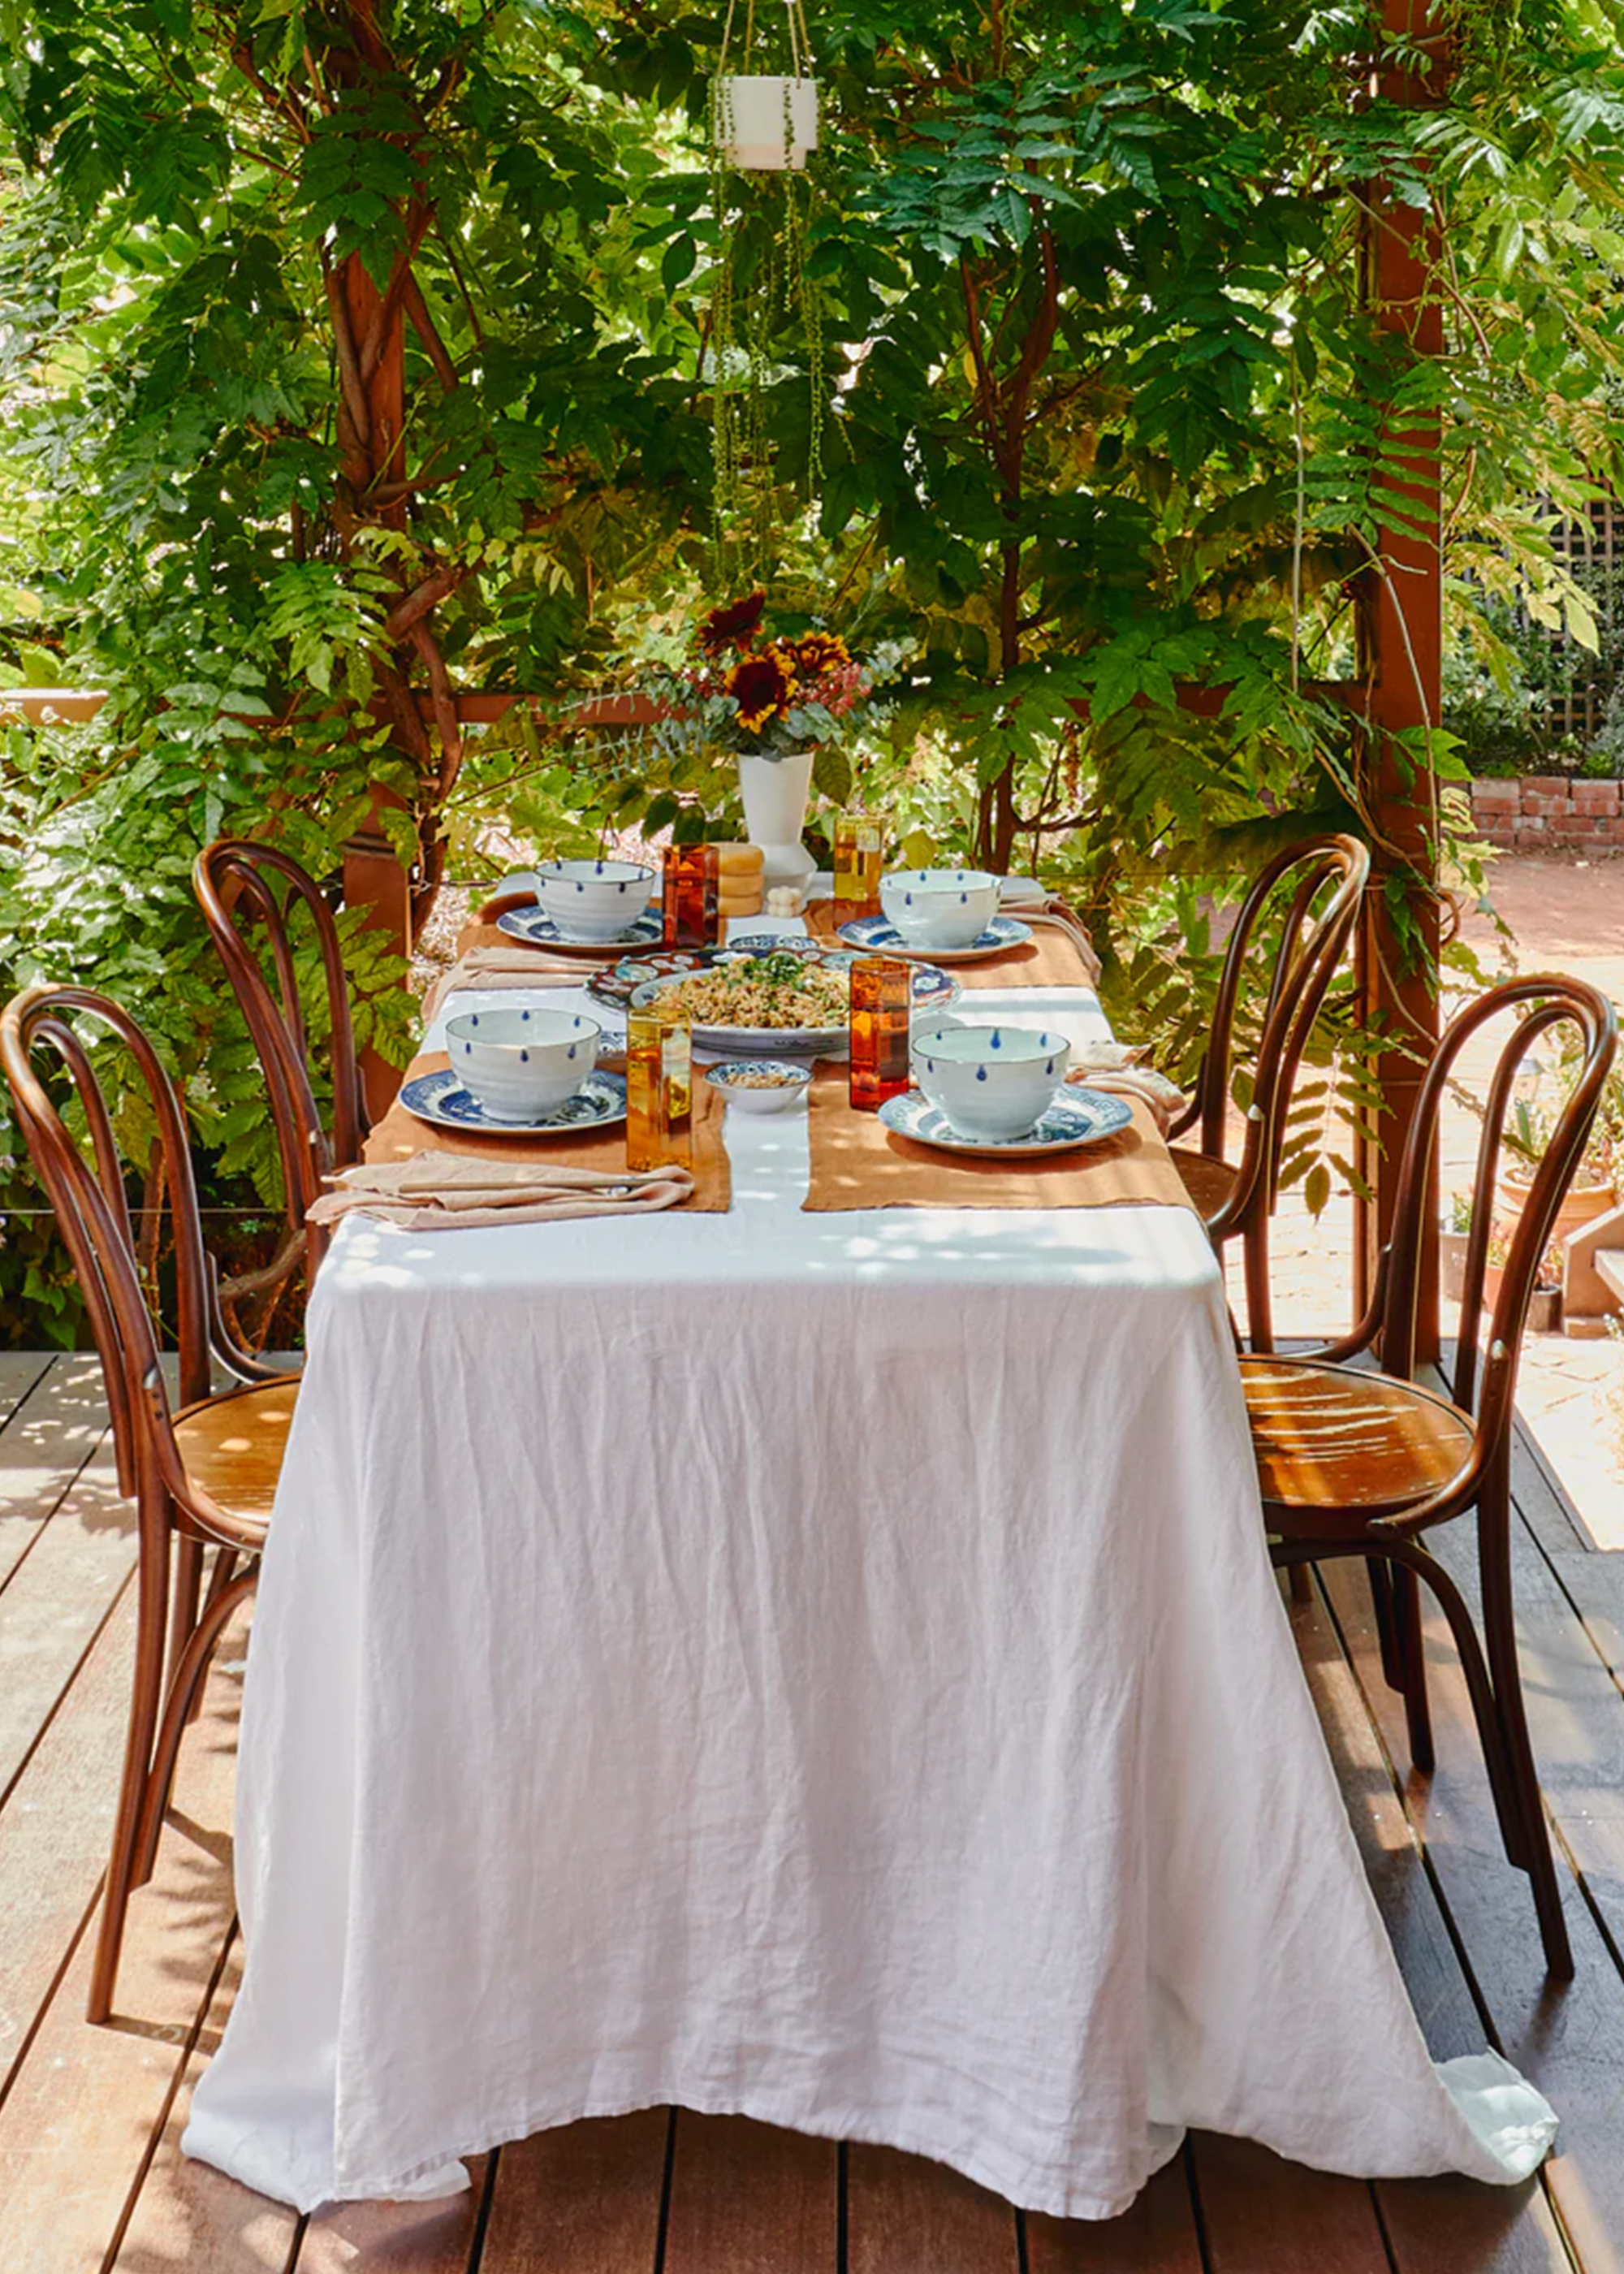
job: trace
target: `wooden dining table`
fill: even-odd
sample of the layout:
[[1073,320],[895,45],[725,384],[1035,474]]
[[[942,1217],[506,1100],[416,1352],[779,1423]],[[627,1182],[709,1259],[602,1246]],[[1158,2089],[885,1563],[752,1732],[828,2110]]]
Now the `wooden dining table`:
[[[433,2195],[462,2184],[462,2157],[573,2119],[670,2102],[929,2154],[1031,2210],[1101,2218],[1122,2210],[1193,2125],[1245,2135],[1322,2168],[1521,2179],[1549,2143],[1551,2112],[1496,2054],[1433,2064],[1370,1897],[1270,1571],[1221,1270],[1145,1116],[1116,1151],[985,1174],[852,1127],[838,1072],[823,1069],[808,1111],[726,1120],[724,1202],[643,1216],[427,1232],[347,1216],[313,1290],[305,1372],[264,1562],[241,1728],[237,1866],[247,1968],[222,2044],[195,2096],[185,2148],[283,2202]],[[1079,1048],[1109,1033],[1079,964],[1068,985],[986,968],[957,1009],[1058,1028]]]

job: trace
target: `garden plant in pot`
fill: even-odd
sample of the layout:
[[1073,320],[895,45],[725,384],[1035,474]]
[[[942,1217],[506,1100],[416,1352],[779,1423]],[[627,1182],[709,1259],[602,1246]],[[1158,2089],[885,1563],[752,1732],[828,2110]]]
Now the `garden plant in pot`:
[[[1624,1078],[1615,1070],[1607,1081],[1578,1173],[1558,1213],[1552,1240],[1559,1246],[1592,1221],[1619,1206],[1620,1179],[1624,1178]],[[1505,1135],[1507,1158],[1496,1185],[1496,1219],[1511,1228],[1520,1216],[1531,1183],[1532,1165],[1541,1156],[1551,1133],[1553,1113],[1542,1096],[1544,1079],[1537,1074],[1531,1093],[1514,1101]],[[1574,1070],[1567,1064],[1566,1047],[1553,1062],[1557,1079],[1553,1094],[1562,1095]]]
[[850,794],[849,745],[861,731],[878,727],[889,713],[875,698],[877,664],[855,659],[841,637],[823,629],[769,631],[764,593],[757,590],[707,614],[680,661],[657,665],[640,674],[637,690],[659,713],[649,734],[657,745],[674,754],[700,749],[733,757],[749,840],[763,849],[765,883],[805,886],[816,864],[801,841],[812,788],[841,802]]

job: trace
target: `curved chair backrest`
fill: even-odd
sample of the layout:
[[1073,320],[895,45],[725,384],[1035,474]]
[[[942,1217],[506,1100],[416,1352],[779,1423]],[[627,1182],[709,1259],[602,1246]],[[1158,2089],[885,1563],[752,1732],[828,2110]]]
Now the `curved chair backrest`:
[[[180,1464],[169,1428],[169,1404],[159,1365],[159,1330],[143,1280],[123,1159],[104,1089],[75,1019],[87,1013],[110,1030],[129,1057],[154,1149],[147,1162],[130,1163],[160,1207],[167,1201],[174,1254],[174,1334],[179,1354],[179,1397],[184,1406],[209,1395],[208,1280],[186,1120],[175,1088],[142,1028],[116,1001],[87,988],[39,986],[15,997],[0,1015],[0,1060],[32,1159],[51,1202],[85,1297],[102,1363],[113,1422],[120,1487],[135,1494],[152,1450],[166,1475],[178,1474]],[[87,1133],[77,1141],[35,1065],[39,1058],[54,1058],[76,1092]]]
[[1266,909],[1285,899],[1282,933],[1272,967],[1242,1158],[1235,1188],[1210,1230],[1222,1238],[1243,1228],[1250,1217],[1272,1208],[1286,1133],[1287,1109],[1296,1073],[1352,932],[1371,867],[1368,849],[1349,835],[1308,840],[1280,852],[1263,870],[1246,897],[1229,937],[1212,1020],[1212,1036],[1197,1080],[1192,1103],[1174,1135],[1199,1123],[1200,1150],[1214,1157],[1223,1157],[1236,1024],[1247,968]]
[[[1462,1050],[1490,1020],[1509,1011],[1522,1013],[1500,1051],[1490,1081],[1477,1158],[1452,1397],[1459,1406],[1477,1416],[1481,1459],[1508,1445],[1521,1342],[1538,1269],[1563,1200],[1578,1171],[1618,1047],[1617,1014],[1608,998],[1585,982],[1540,974],[1504,983],[1473,1001],[1451,1021],[1436,1049],[1419,1090],[1402,1161],[1380,1303],[1380,1359],[1385,1372],[1410,1379],[1414,1370],[1421,1258],[1429,1214],[1434,1207],[1432,1168],[1440,1114]],[[1531,1178],[1490,1315],[1486,1359],[1480,1359],[1479,1337],[1496,1182],[1504,1150],[1504,1128],[1519,1074],[1539,1038],[1566,1021],[1577,1032],[1576,1069]]]
[[[196,894],[265,1072],[282,1166],[289,1222],[303,1228],[305,1212],[322,1190],[323,1175],[358,1161],[367,1127],[346,975],[335,917],[314,879],[291,857],[271,847],[243,840],[222,839],[204,849],[193,865]],[[310,1036],[298,980],[290,919],[300,904],[311,920],[323,979],[330,1044],[332,1128],[325,1128],[318,1104]],[[261,930],[271,975],[248,940],[255,930]]]

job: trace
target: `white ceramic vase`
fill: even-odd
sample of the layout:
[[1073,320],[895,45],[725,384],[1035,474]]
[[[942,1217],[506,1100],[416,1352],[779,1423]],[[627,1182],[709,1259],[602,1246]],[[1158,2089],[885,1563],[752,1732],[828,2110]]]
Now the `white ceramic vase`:
[[728,75],[720,81],[717,107],[717,134],[722,154],[732,165],[746,170],[804,170],[808,152],[818,145],[818,101],[816,82],[809,78],[791,78],[781,75]]
[[764,855],[763,883],[805,885],[816,870],[816,862],[801,843],[810,792],[814,754],[806,752],[777,757],[741,754],[737,762],[748,840],[762,848]]

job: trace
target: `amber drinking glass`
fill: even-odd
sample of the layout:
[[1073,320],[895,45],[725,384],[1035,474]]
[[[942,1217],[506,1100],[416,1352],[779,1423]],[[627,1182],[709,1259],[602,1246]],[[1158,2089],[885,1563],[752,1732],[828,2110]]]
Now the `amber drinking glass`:
[[881,912],[879,892],[883,857],[884,825],[879,817],[862,811],[846,811],[836,817],[833,847],[833,894],[835,925],[878,915]]
[[855,1110],[876,1111],[889,1099],[907,1091],[910,1080],[910,1028],[913,973],[911,965],[898,959],[864,958],[853,964],[851,974],[849,1102]]
[[643,1171],[669,1164],[691,1166],[692,1140],[691,1023],[684,1018],[673,1019],[651,1007],[630,1012],[628,1021],[627,1047],[628,1118],[627,1123],[628,1167]]
[[716,945],[720,935],[718,856],[715,845],[708,844],[669,845],[664,854],[663,891],[664,944],[668,949]]

